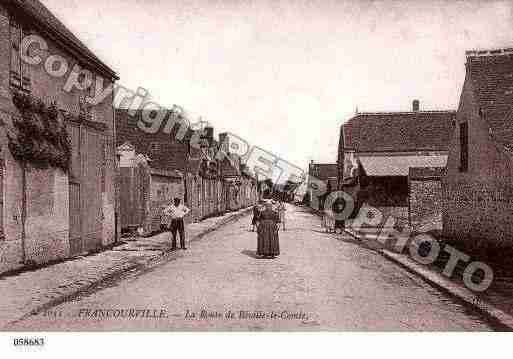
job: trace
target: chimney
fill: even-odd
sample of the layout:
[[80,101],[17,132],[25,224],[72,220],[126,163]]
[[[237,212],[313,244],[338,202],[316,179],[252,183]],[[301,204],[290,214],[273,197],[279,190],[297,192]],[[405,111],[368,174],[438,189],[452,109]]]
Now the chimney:
[[224,132],[226,133],[223,133],[219,134],[219,143],[221,147],[221,149],[227,153],[229,153],[230,147],[228,133]]
[[414,99],[416,100],[413,100],[412,105],[412,111],[414,112],[418,112],[420,107],[420,103],[418,99]]
[[205,134],[205,139],[207,139],[209,143],[209,146],[212,146],[213,141],[214,137],[214,128],[209,126],[204,128]]

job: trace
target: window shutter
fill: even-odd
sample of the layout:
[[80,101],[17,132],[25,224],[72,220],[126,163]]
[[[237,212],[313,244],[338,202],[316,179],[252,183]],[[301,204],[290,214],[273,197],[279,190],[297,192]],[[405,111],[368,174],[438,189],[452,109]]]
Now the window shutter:
[[[32,91],[31,90],[31,77],[29,64],[25,63],[24,61],[20,59],[21,68],[22,88],[24,90],[28,92]],[[22,43],[24,37],[29,35],[30,33],[26,30],[22,28],[21,27],[20,35],[21,33],[20,50],[20,55],[22,50],[21,47],[21,41]],[[26,49],[27,53],[23,54],[28,56],[28,49]]]
[[21,87],[21,64],[20,57],[21,35],[21,31],[20,26],[11,16],[10,23],[10,31],[11,53],[10,80],[12,86],[19,88]]

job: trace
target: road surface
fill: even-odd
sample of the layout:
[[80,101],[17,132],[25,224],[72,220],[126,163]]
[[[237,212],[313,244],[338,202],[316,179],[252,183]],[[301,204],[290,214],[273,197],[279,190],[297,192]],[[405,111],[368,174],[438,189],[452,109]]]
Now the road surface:
[[88,293],[56,307],[45,313],[40,313],[16,324],[11,330],[159,330],[163,331],[250,330],[377,330],[382,331],[493,330],[489,324],[469,309],[452,300],[417,277],[394,264],[375,252],[356,243],[348,236],[322,233],[320,219],[304,209],[289,205],[287,213],[289,231],[280,232],[281,256],[275,259],[260,259],[255,257],[256,234],[249,231],[250,217],[245,217],[218,230],[191,244],[189,249],[172,261],[156,266],[145,272],[129,275],[97,291]]

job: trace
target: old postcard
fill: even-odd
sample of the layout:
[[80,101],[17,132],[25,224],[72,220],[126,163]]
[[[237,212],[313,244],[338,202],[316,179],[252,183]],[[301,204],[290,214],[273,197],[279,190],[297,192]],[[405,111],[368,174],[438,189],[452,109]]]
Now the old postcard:
[[510,1],[204,0],[171,1],[157,0],[4,0],[0,1],[0,326],[2,333],[34,333],[13,336],[13,347],[45,346],[41,332],[462,332],[511,331],[513,325],[513,5]]

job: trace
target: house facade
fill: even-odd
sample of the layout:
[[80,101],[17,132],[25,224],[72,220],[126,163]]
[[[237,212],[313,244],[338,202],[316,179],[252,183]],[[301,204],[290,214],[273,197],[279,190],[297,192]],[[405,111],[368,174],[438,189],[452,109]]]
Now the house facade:
[[[322,210],[326,199],[329,193],[337,189],[337,182],[338,167],[336,163],[316,163],[312,160],[309,165],[308,176],[308,184],[307,201],[313,209]],[[324,184],[325,188],[317,188],[319,185],[319,181]]]
[[337,164],[338,188],[356,196],[355,200],[380,209],[386,216],[391,215],[406,223],[409,215],[408,210],[410,193],[408,176],[411,168],[445,168],[448,154],[448,142],[452,135],[455,111],[421,111],[419,101],[414,99],[411,112],[389,112],[357,113],[341,126]]
[[116,201],[115,178],[116,174],[115,129],[112,94],[107,94],[101,102],[86,101],[95,97],[97,84],[107,87],[118,79],[116,74],[100,60],[47,9],[37,0],[7,0],[0,3],[0,83],[0,161],[1,167],[0,190],[0,272],[16,269],[27,264],[38,264],[82,254],[113,243],[116,239]]
[[442,179],[444,205],[443,212],[444,235],[453,238],[481,241],[499,245],[510,245],[513,234],[513,89],[513,49],[496,49],[466,52],[466,75],[460,98],[460,102],[457,114],[455,131],[450,145],[447,169]]
[[219,141],[218,150],[221,150],[227,155],[223,158],[218,160],[218,174],[223,184],[225,201],[226,200],[225,211],[231,211],[255,205],[259,198],[259,190],[256,178],[251,175],[240,157],[230,152],[231,147],[229,134],[225,133],[219,133]]
[[[127,109],[116,109],[117,136],[116,140],[118,148],[123,155],[121,159],[125,158],[129,161],[120,161],[121,171],[125,171],[124,176],[128,176],[130,171],[137,171],[133,168],[141,167],[139,161],[133,162],[136,156],[145,158],[149,169],[156,171],[164,171],[168,173],[180,173],[183,190],[168,194],[178,197],[192,209],[192,215],[187,220],[197,221],[203,214],[202,210],[198,210],[201,204],[199,192],[203,192],[203,188],[198,188],[195,182],[200,181],[200,170],[201,154],[199,150],[190,145],[190,140],[193,132],[188,128],[183,129],[184,135],[177,135],[181,130],[179,122],[172,128],[166,131],[163,129],[175,114],[173,110],[169,110],[163,122],[162,127],[152,133],[145,131],[138,126],[138,122],[143,120],[143,111],[131,111]],[[133,187],[133,183],[125,181],[120,183],[122,193],[134,193],[140,191]],[[146,211],[150,202],[141,202],[138,211]],[[133,216],[125,211],[121,215],[124,219]],[[142,220],[141,216],[137,217]]]
[[[137,110],[132,117],[128,110],[118,109],[116,118],[118,131],[117,142],[119,146],[132,146],[132,150],[138,155],[146,156],[151,169],[171,173],[180,172],[183,176],[183,191],[179,191],[180,196],[191,210],[191,215],[186,218],[187,221],[196,222],[205,218],[222,214],[227,211],[241,209],[254,203],[257,199],[257,190],[256,181],[240,172],[240,163],[233,167],[227,159],[219,160],[216,155],[220,148],[220,142],[225,141],[221,133],[219,142],[214,137],[214,128],[206,127],[199,133],[191,129],[187,129],[182,136],[176,136],[181,126],[176,126],[168,132],[164,131],[165,125],[158,131],[151,133],[141,130],[137,124],[141,120],[142,112]],[[173,116],[172,110],[168,116]],[[164,123],[170,120],[166,117]],[[156,218],[155,212],[152,218]],[[126,186],[128,181],[122,185]]]

